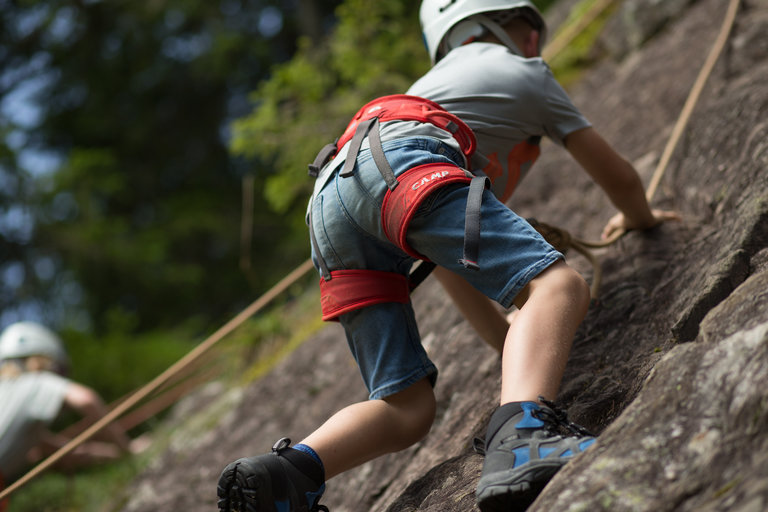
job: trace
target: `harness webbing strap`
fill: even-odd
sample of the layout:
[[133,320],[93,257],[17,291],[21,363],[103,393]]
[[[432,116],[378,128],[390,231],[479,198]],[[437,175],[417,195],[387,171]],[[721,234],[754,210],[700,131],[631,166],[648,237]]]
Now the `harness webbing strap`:
[[[317,177],[320,171],[336,154],[342,147],[353,139],[360,132],[360,125],[373,118],[377,118],[382,123],[394,120],[409,121],[415,121],[432,124],[449,132],[459,144],[464,155],[468,159],[472,156],[476,148],[476,140],[473,132],[463,121],[453,114],[449,113],[438,104],[430,100],[414,96],[400,94],[386,96],[373,100],[361,108],[355,115],[341,136],[334,142],[323,147],[309,167],[310,176]],[[359,151],[359,144],[356,151],[349,151],[347,155],[356,155]],[[363,130],[362,139],[367,135],[367,131]]]
[[437,103],[425,98],[403,94],[397,94],[380,97],[363,106],[355,115],[338,142],[338,148],[342,147],[352,138],[357,129],[357,124],[372,117],[377,117],[382,122],[397,120],[415,121],[432,124],[451,133],[457,141],[466,157],[472,156],[476,148],[476,140],[473,132],[461,119],[447,111]]
[[354,134],[349,143],[350,145],[348,152],[348,156],[339,175],[345,178],[353,175],[356,162],[356,158],[359,152],[363,142],[371,128],[378,122],[377,118],[370,118],[359,124]]
[[378,169],[385,181],[389,189],[392,190],[398,185],[398,181],[388,161],[384,152],[381,140],[379,128],[379,119],[374,117],[374,122],[372,128],[369,132],[368,137],[372,155]]
[[410,299],[410,287],[407,277],[398,273],[369,270],[352,270],[331,271],[332,279],[326,280],[320,279],[322,317],[324,321],[335,320],[342,314],[368,306],[387,302],[408,303]]
[[339,139],[323,148],[309,167],[309,175],[317,177],[322,169],[345,144],[349,146],[339,176],[345,178],[354,175],[358,155],[364,141],[368,139],[372,157],[388,188],[381,207],[382,228],[390,241],[412,257],[422,260],[418,267],[407,277],[399,274],[361,269],[330,271],[319,250],[310,211],[309,219],[310,237],[322,275],[320,283],[323,320],[332,320],[347,312],[378,303],[389,302],[408,302],[410,292],[429,275],[435,265],[413,249],[406,239],[409,224],[422,202],[439,188],[454,183],[469,184],[466,212],[463,259],[458,260],[467,268],[477,269],[480,233],[480,208],[484,189],[488,182],[487,177],[478,177],[454,164],[436,163],[422,165],[408,170],[396,177],[386,157],[381,140],[380,123],[396,120],[430,123],[450,133],[459,144],[467,162],[475,151],[476,141],[471,129],[460,119],[430,100],[408,95],[392,95],[376,99],[359,110]]
[[378,118],[374,117],[360,123],[357,128],[351,140],[347,158],[341,171],[340,176],[346,178],[353,175],[356,162],[356,156],[359,152],[365,138],[367,137],[369,141],[371,153],[378,170],[384,179],[389,189],[392,190],[398,185],[398,181],[391,167],[386,158],[381,140],[379,128],[380,123]]
[[430,274],[436,266],[436,264],[432,262],[421,260],[417,266],[409,273],[409,285],[411,292],[417,288]]
[[317,178],[321,169],[329,159],[337,153],[338,149],[338,138],[333,142],[325,145],[318,154],[312,164],[309,164],[309,176]]
[[483,176],[475,176],[470,183],[466,206],[465,221],[464,251],[463,258],[458,261],[469,269],[475,270],[479,269],[478,263],[481,226],[481,208],[483,192],[489,183],[488,178]]

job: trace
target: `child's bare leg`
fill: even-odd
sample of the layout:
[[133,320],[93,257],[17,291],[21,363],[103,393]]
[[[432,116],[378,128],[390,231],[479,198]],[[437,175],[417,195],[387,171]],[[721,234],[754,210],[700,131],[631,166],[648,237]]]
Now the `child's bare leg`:
[[566,265],[563,261],[559,261],[534,278],[516,298],[515,303],[520,309],[514,316],[508,332],[503,352],[501,404],[516,401],[537,401],[539,396],[552,400],[556,398],[560,383],[568,358],[572,339],[588,308],[590,296],[588,285],[578,273]]
[[434,419],[435,411],[435,399],[433,389],[426,377],[405,390],[380,400],[372,400],[351,405],[336,413],[319,428],[301,443],[311,447],[318,454],[324,465],[327,479],[382,455],[404,449],[421,440],[428,432]]
[[[482,512],[492,512],[524,509],[531,503],[553,475],[570,459],[587,449],[596,439],[565,419],[564,414],[550,408],[551,403],[538,404],[539,396],[554,402],[567,361],[572,339],[588,308],[590,296],[589,287],[576,272],[561,261],[554,264],[531,281],[517,297],[514,304],[520,308],[514,316],[506,339],[502,359],[502,378],[501,405],[492,415],[487,429],[483,470],[477,489],[477,503]],[[565,430],[570,430],[571,435],[560,435]]]

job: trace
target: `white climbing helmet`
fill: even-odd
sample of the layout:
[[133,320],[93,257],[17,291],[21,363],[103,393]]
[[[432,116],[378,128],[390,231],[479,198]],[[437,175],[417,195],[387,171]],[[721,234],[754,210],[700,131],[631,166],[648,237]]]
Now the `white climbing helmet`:
[[68,363],[68,358],[62,342],[58,336],[46,327],[32,322],[18,322],[7,327],[0,336],[0,361],[39,355],[50,357],[59,367],[66,367]]
[[513,11],[512,15],[525,17],[540,34],[539,44],[543,45],[546,35],[546,24],[540,12],[530,0],[423,0],[420,9],[420,20],[424,41],[433,64],[449,51],[463,44],[468,38],[481,36],[487,31],[491,32],[507,46],[519,53],[514,44],[497,22],[487,15],[492,13]]

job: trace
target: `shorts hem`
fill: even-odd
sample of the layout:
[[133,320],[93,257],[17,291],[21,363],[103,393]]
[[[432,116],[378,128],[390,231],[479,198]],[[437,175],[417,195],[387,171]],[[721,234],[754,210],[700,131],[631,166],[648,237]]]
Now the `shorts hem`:
[[374,400],[385,398],[404,390],[426,377],[429,378],[431,384],[434,388],[436,382],[438,371],[434,365],[430,365],[420,369],[400,381],[382,386],[370,392],[369,399]]
[[551,250],[536,264],[528,268],[524,274],[506,287],[497,302],[505,308],[511,307],[515,298],[526,285],[537,276],[553,264],[559,260],[564,260],[564,255],[555,250]]

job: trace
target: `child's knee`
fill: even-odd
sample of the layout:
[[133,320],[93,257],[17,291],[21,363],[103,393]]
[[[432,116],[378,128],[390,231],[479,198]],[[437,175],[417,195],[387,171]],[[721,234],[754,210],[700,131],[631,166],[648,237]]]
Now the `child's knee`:
[[561,267],[558,271],[557,280],[554,285],[554,292],[564,294],[573,308],[580,310],[585,314],[589,306],[591,295],[590,287],[583,277],[576,271],[567,265],[563,263]]
[[523,289],[514,302],[517,307],[522,307],[532,294],[554,294],[567,297],[570,303],[583,309],[587,310],[591,296],[589,285],[579,273],[562,261],[558,261],[536,277]]
[[403,449],[423,439],[429,432],[434,421],[436,410],[436,401],[433,389],[427,378],[423,379],[402,392],[384,399],[388,404],[396,410],[399,417],[399,424],[401,428],[400,437]]
[[565,282],[563,284],[569,294],[573,296],[574,300],[579,302],[581,304],[588,306],[591,296],[591,291],[589,285],[583,277],[583,276],[569,266],[565,265],[565,269],[567,269],[567,274],[564,278]]
[[409,433],[406,446],[409,446],[422,440],[429,434],[435,417],[435,407],[430,408],[426,407],[413,416],[412,421],[409,426]]
[[421,440],[428,434],[434,421],[436,413],[436,400],[432,386],[425,379],[421,384],[417,400],[413,401],[408,409],[410,418],[410,425],[409,429],[412,437],[412,444]]

